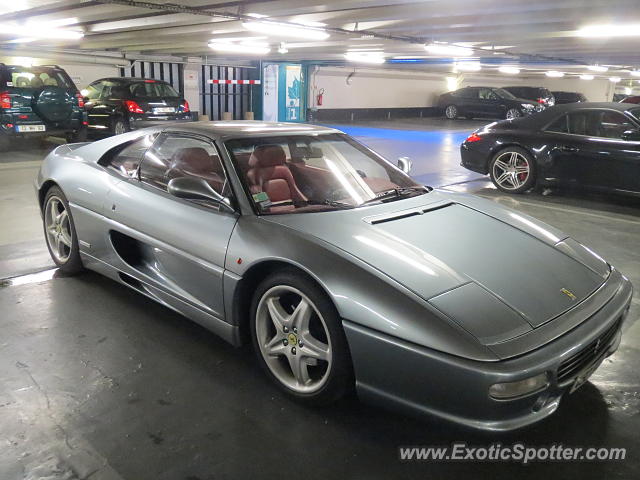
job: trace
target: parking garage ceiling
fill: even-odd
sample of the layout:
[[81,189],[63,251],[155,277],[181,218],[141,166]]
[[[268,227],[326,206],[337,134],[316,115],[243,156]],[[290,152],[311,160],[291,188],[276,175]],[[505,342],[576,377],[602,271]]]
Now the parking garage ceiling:
[[[5,53],[14,52],[18,56],[23,49],[69,49],[183,57],[234,58],[343,62],[347,52],[380,55],[388,61],[424,63],[449,68],[452,56],[431,54],[425,50],[425,44],[454,45],[473,49],[467,57],[476,57],[491,65],[516,64],[524,68],[548,70],[550,65],[563,65],[565,69],[583,69],[585,65],[599,64],[634,70],[640,66],[640,11],[637,0],[579,0],[549,1],[514,0],[502,3],[494,0],[350,0],[330,1],[272,0],[232,1],[192,0],[179,2],[111,0],[15,0],[0,3],[0,49]],[[257,22],[270,21],[309,25],[330,35],[326,39],[292,38],[277,31],[265,33],[248,30],[246,24],[253,19]],[[265,44],[263,53],[251,55],[211,50],[211,41],[236,44]],[[38,36],[52,29],[75,32],[79,38],[52,39]],[[583,30],[594,26],[602,28],[595,31]]]

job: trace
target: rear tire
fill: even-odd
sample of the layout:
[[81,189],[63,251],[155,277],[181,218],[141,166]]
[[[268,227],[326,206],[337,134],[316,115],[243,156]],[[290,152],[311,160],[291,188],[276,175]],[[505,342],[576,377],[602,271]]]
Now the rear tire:
[[255,292],[251,307],[250,330],[255,353],[262,368],[274,383],[290,397],[305,404],[324,405],[337,401],[353,388],[353,370],[347,340],[336,308],[321,288],[308,277],[293,269],[284,269],[275,272],[262,281]]
[[60,270],[69,275],[80,273],[84,270],[79,251],[79,243],[72,215],[65,195],[59,187],[53,186],[48,191],[45,198],[43,208],[43,224],[46,243],[51,257]]
[[88,135],[87,128],[81,128],[81,129],[68,135],[67,138],[67,142],[70,143],[82,143],[87,141]]
[[507,119],[511,119],[518,118],[522,116],[521,112],[517,109],[515,108],[511,108],[506,112],[505,117]]
[[112,131],[113,135],[119,135],[127,132],[130,130],[127,122],[122,118],[116,118],[113,123],[112,127]]
[[457,118],[458,116],[458,110],[456,106],[454,105],[450,105],[445,108],[445,115],[447,119],[453,120]]
[[503,192],[521,194],[535,186],[536,180],[536,166],[534,158],[525,150],[518,147],[507,147],[496,153],[489,163],[489,173],[492,181],[497,188]]

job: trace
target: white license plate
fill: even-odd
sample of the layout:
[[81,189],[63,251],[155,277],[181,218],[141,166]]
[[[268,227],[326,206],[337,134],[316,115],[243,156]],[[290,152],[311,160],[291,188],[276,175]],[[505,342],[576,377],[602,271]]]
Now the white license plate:
[[154,113],[175,113],[175,107],[159,107],[153,109]]
[[46,131],[46,126],[44,125],[18,125],[16,128],[18,132],[22,133],[35,132],[42,132]]

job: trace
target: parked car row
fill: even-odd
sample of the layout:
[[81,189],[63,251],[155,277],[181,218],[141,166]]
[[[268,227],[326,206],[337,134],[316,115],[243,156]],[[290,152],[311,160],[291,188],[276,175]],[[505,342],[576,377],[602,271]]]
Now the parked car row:
[[70,142],[81,142],[86,140],[88,131],[106,134],[117,134],[169,121],[192,121],[189,104],[169,83],[159,80],[139,78],[107,78],[94,81],[81,93],[68,74],[61,67],[54,65],[29,67],[0,64],[0,146],[4,146],[19,138],[41,138],[48,135],[61,136]]
[[552,92],[542,87],[518,86],[510,86],[499,88],[493,87],[473,86],[446,93],[440,96],[437,105],[448,119],[463,117],[470,119],[476,117],[486,117],[511,119],[529,115],[556,104],[583,102],[587,100],[583,94],[576,92]]

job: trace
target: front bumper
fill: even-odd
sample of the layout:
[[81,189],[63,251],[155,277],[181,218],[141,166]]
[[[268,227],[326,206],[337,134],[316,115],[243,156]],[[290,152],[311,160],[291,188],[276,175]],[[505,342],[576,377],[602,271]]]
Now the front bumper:
[[[469,360],[422,347],[363,327],[347,320],[343,321],[354,365],[358,394],[365,401],[415,414],[428,414],[478,429],[496,431],[506,431],[516,429],[538,421],[553,413],[558,407],[562,395],[573,386],[578,378],[595,370],[602,360],[616,350],[620,342],[623,318],[628,311],[632,293],[631,282],[618,273],[608,280],[620,283],[617,290],[595,314],[565,334],[535,350],[511,359],[493,362],[481,362]],[[510,400],[496,400],[489,396],[489,387],[496,383],[519,381],[545,372],[548,376],[548,386],[540,391]],[[575,355],[585,351],[600,338],[606,339],[596,355],[567,377],[558,378],[558,370],[571,364]]]

